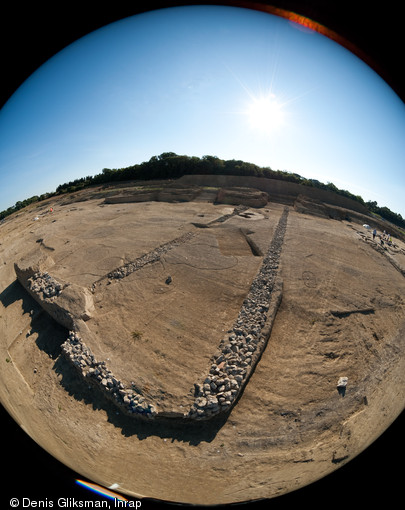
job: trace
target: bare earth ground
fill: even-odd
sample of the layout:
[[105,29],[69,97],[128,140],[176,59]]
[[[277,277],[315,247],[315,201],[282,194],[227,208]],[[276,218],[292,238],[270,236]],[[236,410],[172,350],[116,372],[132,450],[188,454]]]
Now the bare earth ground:
[[[194,384],[204,372],[225,331],[230,328],[263,258],[254,254],[246,241],[249,236],[264,254],[284,206],[270,203],[250,217],[236,216],[209,229],[197,228],[193,223],[207,223],[234,208],[205,202],[171,203],[157,202],[106,204],[100,199],[74,203],[53,199],[54,213],[48,213],[46,204],[32,206],[0,225],[0,328],[1,402],[26,432],[57,459],[89,479],[108,487],[116,483],[122,493],[179,502],[213,504],[274,497],[311,483],[349,461],[378,437],[404,409],[405,279],[388,258],[405,268],[404,244],[395,239],[398,248],[385,256],[373,249],[371,235],[360,225],[296,213],[291,207],[280,263],[285,290],[268,345],[246,388],[227,419],[219,418],[182,427],[159,423],[139,423],[120,414],[112,404],[82,382],[60,354],[60,346],[68,333],[47,316],[16,280],[13,262],[38,249],[50,256],[54,264],[48,270],[54,277],[88,287],[116,268],[185,233],[194,232],[192,240],[167,252],[161,260],[117,282],[97,284],[93,317],[86,323],[98,339],[91,347],[97,359],[105,359],[109,368],[127,383],[132,383],[164,407],[188,406]],[[344,375],[349,381],[344,394],[337,392],[337,380]],[[170,274],[172,283],[164,283]]]

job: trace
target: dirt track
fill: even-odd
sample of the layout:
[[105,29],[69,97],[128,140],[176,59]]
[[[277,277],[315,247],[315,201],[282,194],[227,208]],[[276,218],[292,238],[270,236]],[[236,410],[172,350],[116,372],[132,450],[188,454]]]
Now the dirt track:
[[[229,418],[183,427],[157,423],[142,424],[123,416],[93,389],[84,387],[74,371],[60,355],[60,345],[66,338],[66,331],[51,320],[16,281],[13,263],[35,249],[49,255],[54,263],[48,271],[61,279],[89,288],[104,275],[190,230],[197,233],[189,243],[166,253],[162,260],[123,280],[105,286],[97,295],[95,311],[89,323],[99,342],[91,347],[99,357],[107,359],[113,370],[170,406],[173,399],[184,399],[236,315],[261,262],[246,240],[247,234],[264,253],[284,206],[272,203],[250,216],[236,216],[210,229],[198,229],[193,223],[208,222],[228,212],[230,208],[205,202],[104,204],[100,199],[63,205],[53,200],[54,213],[48,213],[45,204],[28,208],[1,226],[0,323],[1,401],[17,422],[48,452],[78,472],[103,485],[117,484],[124,493],[180,502],[211,504],[272,497],[306,485],[344,464],[370,444],[400,414],[404,404],[405,279],[388,258],[371,247],[371,235],[358,225],[290,212],[281,258],[284,293],[267,349]],[[398,241],[399,250],[388,255],[401,267],[405,266],[404,246]],[[335,387],[340,376],[349,377],[344,397]],[[164,283],[169,274],[173,280],[170,286]]]

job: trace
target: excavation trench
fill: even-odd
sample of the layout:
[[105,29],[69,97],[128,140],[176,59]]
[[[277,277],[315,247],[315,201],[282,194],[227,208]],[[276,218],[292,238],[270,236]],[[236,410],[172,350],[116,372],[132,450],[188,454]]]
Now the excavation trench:
[[[69,337],[62,346],[62,352],[67,359],[78,371],[82,379],[95,386],[124,413],[139,419],[171,419],[184,421],[209,419],[220,414],[228,413],[239,398],[266,347],[282,296],[282,283],[279,273],[279,265],[289,210],[286,206],[280,218],[269,247],[258,272],[252,283],[233,326],[221,341],[208,366],[199,381],[194,383],[194,401],[188,410],[181,409],[174,403],[171,411],[161,410],[156,402],[150,401],[133,387],[126,386],[108,367],[107,360],[97,360],[86,341],[91,335],[86,323],[91,315],[91,301],[88,291],[81,295],[76,287],[64,284],[35,267],[23,268],[16,265],[17,277],[26,289],[57,322],[70,329]],[[189,242],[193,237],[193,233],[188,233],[160,247],[134,261],[110,272],[91,287],[95,293],[98,287],[115,279],[122,280],[146,265],[157,261],[174,247]],[[231,235],[239,237],[252,255],[259,256],[257,247],[248,241],[249,236],[240,230],[233,230]],[[226,246],[226,232],[219,235],[219,245]]]

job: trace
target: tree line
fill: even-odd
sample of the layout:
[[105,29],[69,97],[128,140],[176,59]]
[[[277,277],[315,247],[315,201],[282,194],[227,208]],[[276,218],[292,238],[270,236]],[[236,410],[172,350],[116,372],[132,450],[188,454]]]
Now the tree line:
[[353,194],[346,190],[339,189],[331,182],[325,184],[315,179],[305,178],[298,174],[279,170],[273,170],[269,167],[261,167],[257,165],[239,160],[224,160],[217,157],[207,155],[200,158],[194,156],[178,155],[172,152],[165,152],[158,156],[154,156],[148,161],[123,168],[115,169],[105,168],[98,174],[81,178],[59,185],[55,191],[38,196],[34,196],[23,201],[19,201],[15,205],[0,213],[0,220],[32,203],[44,200],[51,197],[74,192],[91,186],[115,182],[137,180],[153,180],[176,179],[186,175],[221,175],[250,176],[281,180],[312,187],[327,190],[354,200],[365,206],[371,214],[378,215],[400,227],[405,228],[405,221],[400,214],[396,213],[385,207],[381,207],[374,201],[365,202],[361,196]]

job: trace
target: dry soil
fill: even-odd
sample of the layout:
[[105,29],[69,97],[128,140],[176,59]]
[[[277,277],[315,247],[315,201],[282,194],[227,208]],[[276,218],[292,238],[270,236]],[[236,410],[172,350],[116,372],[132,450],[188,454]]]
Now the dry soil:
[[[64,198],[33,205],[8,218],[0,227],[0,328],[1,402],[19,425],[48,452],[75,471],[104,486],[116,485],[124,494],[197,504],[230,503],[277,496],[307,485],[345,464],[375,440],[404,409],[405,369],[405,281],[400,269],[405,267],[405,244],[395,238],[395,246],[379,253],[369,231],[361,225],[303,214],[290,209],[279,271],[284,285],[283,297],[268,344],[246,388],[228,416],[184,426],[157,422],[141,423],[122,414],[93,388],[87,387],[61,355],[60,347],[68,332],[53,321],[17,282],[13,263],[35,251],[49,255],[51,276],[89,288],[96,282],[95,309],[87,324],[97,339],[90,348],[126,383],[133,383],[162,406],[188,405],[194,384],[205,370],[224,333],[233,323],[269,243],[284,206],[274,203],[202,229],[194,224],[206,223],[232,211],[234,207],[204,202],[169,203],[157,202],[106,204],[102,198],[78,202]],[[159,261],[111,285],[103,277],[110,271],[187,232],[195,234],[189,242],[167,252]],[[345,392],[337,389],[339,377],[349,378]],[[247,241],[254,240],[255,251]]]

